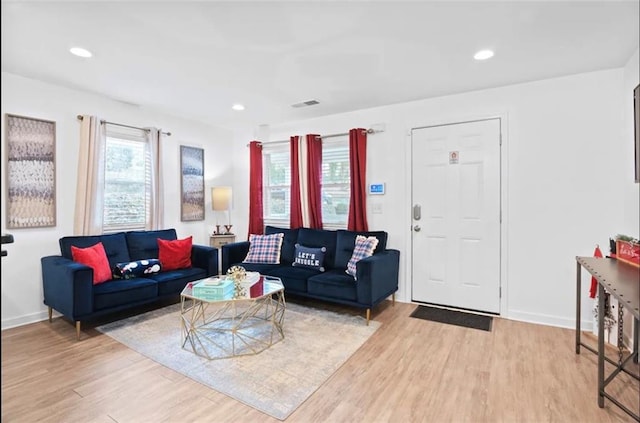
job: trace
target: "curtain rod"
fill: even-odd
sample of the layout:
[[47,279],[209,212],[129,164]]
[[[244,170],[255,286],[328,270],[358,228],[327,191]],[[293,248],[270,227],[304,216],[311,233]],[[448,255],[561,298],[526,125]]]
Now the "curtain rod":
[[[339,133],[319,136],[320,139],[336,137],[349,135],[349,131],[345,133]],[[289,140],[277,140],[279,141],[264,142],[260,142],[261,145],[270,145],[288,143],[291,141]],[[378,133],[383,131],[377,131],[371,128],[365,130],[365,133],[370,134]],[[251,144],[247,144],[247,148],[249,145]]]
[[[143,130],[148,132],[149,130],[148,128],[144,128],[133,126],[122,124],[111,122],[104,120],[99,121],[104,124],[108,124],[116,126],[124,127],[134,129]],[[165,135],[170,136],[172,135],[171,132],[165,132],[161,131],[161,133]],[[81,115],[77,115],[77,119],[79,120],[83,120],[83,116]]]

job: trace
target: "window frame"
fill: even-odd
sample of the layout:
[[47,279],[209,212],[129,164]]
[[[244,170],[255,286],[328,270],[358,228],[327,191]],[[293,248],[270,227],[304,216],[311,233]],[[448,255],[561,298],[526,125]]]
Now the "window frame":
[[[329,188],[334,189],[342,187],[345,192],[346,190],[346,206],[347,208],[344,222],[329,222],[325,221],[325,213],[323,213],[323,228],[336,230],[337,229],[347,229],[348,221],[348,214],[350,198],[350,172],[349,149],[349,142],[348,135],[344,137],[338,137],[327,140],[323,140],[323,161],[322,166],[323,172],[323,176],[321,184],[321,192],[322,198],[329,195],[325,190]],[[346,182],[340,183],[325,183],[324,172],[324,168],[327,163],[325,161],[325,149],[331,149],[340,148],[344,150],[343,154],[346,159],[345,161],[347,169],[347,178]]]
[[[152,163],[151,150],[147,131],[143,129],[124,128],[111,126],[107,124],[105,135],[105,148],[103,161],[104,183],[104,188],[101,200],[103,205],[102,210],[102,232],[105,234],[127,231],[142,230],[146,230],[151,218],[151,200],[154,182],[151,169]],[[127,222],[123,224],[108,224],[106,217],[110,208],[107,203],[107,187],[109,182],[107,168],[107,158],[110,141],[114,142],[127,144],[132,143],[140,143],[143,149],[144,161],[145,194],[144,205],[145,214],[143,222]]]
[[[263,196],[263,219],[265,226],[269,225],[288,228],[290,224],[290,202],[291,180],[291,173],[290,144],[288,143],[272,143],[275,145],[263,144]],[[285,182],[288,178],[288,183],[278,184],[271,185],[270,172],[270,163],[266,157],[279,153],[285,154]],[[271,198],[268,196],[272,189],[284,190],[285,194],[285,212],[283,217],[276,217],[266,213],[269,209]],[[289,201],[286,200],[289,196]]]
[[[263,219],[265,227],[267,225],[288,228],[290,225],[290,199],[284,203],[286,208],[284,217],[276,217],[266,213],[269,211],[270,191],[275,188],[284,190],[286,196],[290,197],[291,187],[291,162],[290,143],[274,143],[263,143]],[[348,180],[343,183],[335,183],[325,184],[323,179],[321,183],[321,195],[324,199],[328,194],[324,190],[329,189],[334,190],[342,187],[347,194],[347,211],[344,222],[329,222],[325,221],[325,213],[323,213],[323,228],[332,230],[343,229],[347,229],[348,221],[348,211],[350,195],[350,172],[347,170]],[[285,160],[288,184],[272,185],[270,180],[268,156],[274,153],[287,153]],[[349,156],[349,141],[347,136],[322,141],[323,153],[322,171],[324,176],[325,164],[325,149],[330,148],[342,147],[345,151],[347,169],[350,167]]]

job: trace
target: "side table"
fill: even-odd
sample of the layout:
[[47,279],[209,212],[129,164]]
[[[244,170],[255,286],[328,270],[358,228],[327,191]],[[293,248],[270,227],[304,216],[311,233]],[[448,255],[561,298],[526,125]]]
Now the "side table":
[[[236,238],[236,234],[215,234],[210,236],[210,246],[218,249],[218,256],[219,264],[223,263],[222,258],[222,246],[235,242]],[[219,269],[220,271],[222,266],[219,265]]]
[[235,242],[236,236],[235,234],[223,234],[219,235],[210,235],[210,246],[219,249],[224,245]]

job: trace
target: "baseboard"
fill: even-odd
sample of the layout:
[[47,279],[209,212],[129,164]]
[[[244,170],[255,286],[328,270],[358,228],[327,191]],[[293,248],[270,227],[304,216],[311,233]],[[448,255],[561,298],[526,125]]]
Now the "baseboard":
[[627,346],[630,350],[633,350],[633,340],[625,333],[623,333],[623,338],[622,336],[623,341],[623,345]]
[[[42,321],[48,320],[48,311],[44,310],[39,312],[26,315],[15,318],[2,320],[1,325],[1,330],[9,329],[25,325]],[[57,317],[61,315],[55,312],[54,312],[52,317]]]
[[[587,332],[583,333],[582,342],[586,341],[587,345],[591,345],[592,347],[597,349],[598,341],[598,336],[591,333]],[[605,341],[605,351],[607,351],[607,354],[617,355],[619,351],[617,345],[612,344]],[[629,348],[628,344],[624,344],[624,353],[628,354],[632,352],[632,348]]]
[[[509,310],[507,318],[513,320],[562,328],[575,329],[575,318],[568,318],[556,316],[525,312],[516,310]],[[581,331],[593,331],[593,320],[581,320]],[[591,317],[591,313],[587,316]]]
[[[504,313],[497,316],[489,313],[476,312],[470,311],[473,313],[519,321],[530,323],[563,328],[575,329],[575,318],[565,318],[551,315],[547,315],[535,313],[525,312],[517,310],[510,310],[506,313]],[[593,320],[582,320],[581,327],[582,331],[592,331],[594,327]],[[450,309],[448,307],[412,301],[407,303],[418,305],[424,305]],[[453,310],[467,311],[454,308],[450,308]]]

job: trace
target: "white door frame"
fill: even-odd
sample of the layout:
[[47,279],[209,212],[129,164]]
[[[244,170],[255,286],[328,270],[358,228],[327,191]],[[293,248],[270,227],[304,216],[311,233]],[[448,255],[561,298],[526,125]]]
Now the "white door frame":
[[[412,239],[413,223],[411,214],[412,206],[411,202],[412,182],[412,168],[411,145],[412,130],[437,126],[457,124],[492,119],[500,119],[501,144],[500,155],[500,206],[501,212],[500,235],[500,284],[501,288],[500,309],[500,317],[509,318],[508,307],[508,216],[508,150],[509,146],[508,121],[508,116],[505,112],[485,115],[466,116],[457,118],[453,117],[411,124],[407,127],[405,147],[405,180],[406,194],[404,226],[407,232],[405,239],[405,251],[412,252]],[[409,276],[406,278],[404,287],[406,300],[411,303],[422,304],[412,300],[413,272],[412,254],[407,253],[405,263],[405,274]]]

